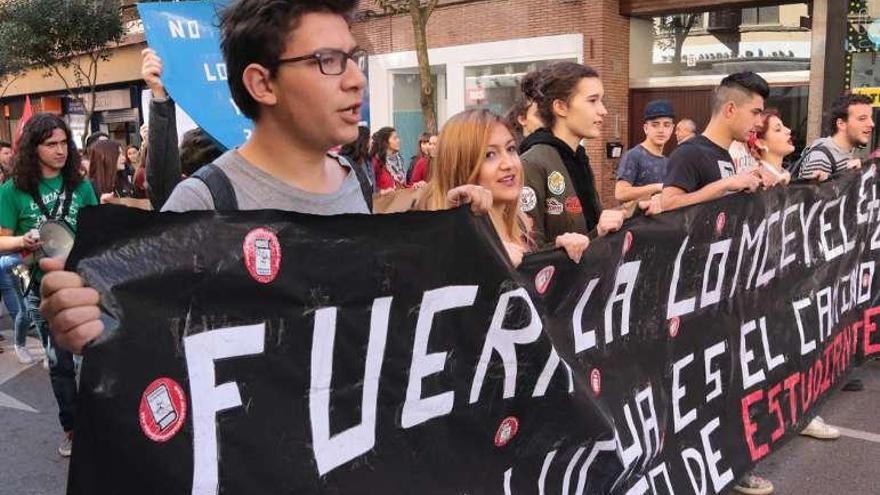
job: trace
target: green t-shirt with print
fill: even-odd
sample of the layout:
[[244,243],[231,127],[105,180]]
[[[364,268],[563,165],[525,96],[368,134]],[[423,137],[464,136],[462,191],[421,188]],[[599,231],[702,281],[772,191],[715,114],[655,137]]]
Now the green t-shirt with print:
[[[15,187],[14,180],[7,180],[0,188],[0,228],[12,230],[13,235],[20,236],[32,229],[38,229],[47,219],[31,195]],[[38,189],[45,208],[50,213],[54,212],[56,220],[61,220],[64,205],[63,184],[63,179],[60,175],[55,177],[41,179]],[[78,224],[78,217],[80,209],[85,206],[98,204],[97,198],[93,188],[88,180],[83,180],[73,193],[68,211],[63,219],[75,232]],[[31,275],[39,282],[42,277],[42,272],[36,267]]]
[[[0,188],[0,227],[12,230],[14,236],[20,236],[32,229],[38,229],[47,219],[31,195],[15,187],[14,180],[7,180]],[[79,210],[85,206],[98,204],[94,189],[88,180],[83,180],[73,193],[68,212],[64,219],[60,218],[63,208],[63,178],[59,175],[52,178],[43,178],[39,184],[39,193],[47,211],[51,213],[55,212],[56,220],[64,220],[75,231],[77,227]]]

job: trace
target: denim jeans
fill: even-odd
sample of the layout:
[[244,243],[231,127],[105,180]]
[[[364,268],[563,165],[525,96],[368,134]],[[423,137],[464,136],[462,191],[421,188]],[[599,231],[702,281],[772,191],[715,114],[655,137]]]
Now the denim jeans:
[[40,290],[39,283],[33,283],[34,286],[26,298],[29,313],[46,345],[46,351],[49,363],[49,372],[52,388],[59,407],[59,419],[62,427],[65,432],[73,431],[75,424],[77,392],[76,373],[73,355],[56,344],[49,330],[48,325],[39,312],[40,298]]
[[31,318],[26,310],[19,279],[11,272],[14,267],[21,263],[21,256],[18,254],[7,254],[5,255],[0,255],[0,294],[10,316],[13,321],[14,339],[16,346],[24,347],[26,343],[26,333],[31,324]]

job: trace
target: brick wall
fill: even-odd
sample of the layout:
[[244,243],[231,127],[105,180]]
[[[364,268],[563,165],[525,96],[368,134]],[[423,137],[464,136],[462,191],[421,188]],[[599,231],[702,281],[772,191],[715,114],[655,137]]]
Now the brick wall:
[[[614,169],[617,161],[605,159],[605,142],[618,140],[625,141],[628,134],[629,20],[619,14],[619,0],[484,0],[468,2],[450,2],[437,8],[428,23],[428,43],[430,48],[543,36],[578,33],[584,34],[584,62],[596,68],[602,76],[606,93],[605,102],[610,112],[604,124],[603,139],[590,142],[588,149],[601,197],[605,206],[613,206]],[[414,50],[412,25],[408,15],[370,17],[354,25],[354,32],[360,43],[373,54]],[[361,2],[361,9],[381,13],[382,9],[369,0]]]

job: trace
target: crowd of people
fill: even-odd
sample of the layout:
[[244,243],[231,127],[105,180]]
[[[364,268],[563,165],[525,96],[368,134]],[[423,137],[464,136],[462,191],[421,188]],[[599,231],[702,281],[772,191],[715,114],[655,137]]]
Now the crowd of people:
[[[221,12],[222,47],[232,96],[239,110],[253,122],[253,134],[241,147],[224,151],[200,128],[187,133],[178,147],[173,101],[162,83],[162,61],[152,49],[143,51],[143,76],[152,94],[149,128],[143,148],[125,147],[100,135],[89,142],[81,160],[68,126],[59,117],[38,113],[25,125],[14,156],[8,143],[0,143],[0,166],[5,183],[0,188],[0,253],[0,294],[14,321],[15,350],[23,364],[33,359],[23,342],[33,322],[43,343],[64,437],[59,453],[69,455],[74,432],[76,390],[74,357],[110,325],[98,306],[100,296],[75,273],[64,271],[62,259],[44,258],[31,274],[31,287],[21,287],[12,271],[27,253],[39,250],[38,227],[45,221],[61,222],[74,232],[81,207],[142,196],[142,203],[121,203],[164,211],[277,209],[322,215],[420,210],[433,211],[469,204],[475,214],[488,215],[515,266],[531,251],[559,247],[578,263],[594,238],[619,230],[634,207],[652,215],[720,198],[731,193],[786,186],[792,179],[823,181],[846,169],[861,167],[853,151],[868,144],[872,136],[871,101],[862,95],[841,94],[829,114],[825,135],[792,160],[791,131],[777,111],[764,108],[770,89],[761,76],[747,71],[727,76],[714,91],[711,119],[701,133],[692,119],[679,119],[669,101],[651,101],[644,110],[644,140],[627,151],[620,160],[614,196],[623,207],[605,208],[601,202],[585,145],[599,137],[606,114],[602,77],[587,65],[560,61],[524,76],[516,104],[505,117],[484,109],[465,111],[451,117],[437,134],[420,135],[417,154],[406,163],[397,130],[386,126],[373,134],[359,122],[366,81],[358,63],[365,55],[351,35],[347,18],[357,2],[341,0],[333,10],[326,3],[238,0]],[[772,483],[751,473],[739,481],[736,490],[745,494],[772,494]],[[840,433],[817,417],[802,433],[827,440]],[[678,145],[669,157],[663,153],[674,134]]]

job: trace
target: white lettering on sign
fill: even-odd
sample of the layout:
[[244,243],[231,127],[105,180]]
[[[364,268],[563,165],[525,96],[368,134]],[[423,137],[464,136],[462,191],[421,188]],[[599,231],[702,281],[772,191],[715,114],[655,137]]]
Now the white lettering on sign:
[[322,308],[316,311],[311,356],[311,368],[309,398],[309,410],[314,453],[319,475],[323,475],[335,468],[371,450],[376,443],[376,422],[379,381],[387,338],[392,297],[383,297],[375,300],[372,308],[369,337],[362,389],[361,410],[361,423],[336,434],[330,433],[330,398],[333,369],[334,344],[336,333],[337,307]]
[[198,22],[195,20],[172,19],[168,21],[170,33],[172,38],[197,39],[201,39]]
[[204,63],[203,66],[207,82],[225,81],[228,79],[226,63],[218,63],[211,65],[207,63]]
[[218,473],[219,468],[218,463],[219,457],[216,416],[219,412],[241,406],[242,402],[238,385],[234,381],[216,385],[215,362],[224,359],[262,354],[264,350],[265,324],[218,329],[188,336],[183,339],[189,380],[192,405],[193,441],[193,476],[192,495],[215,495],[218,491],[219,482]]

